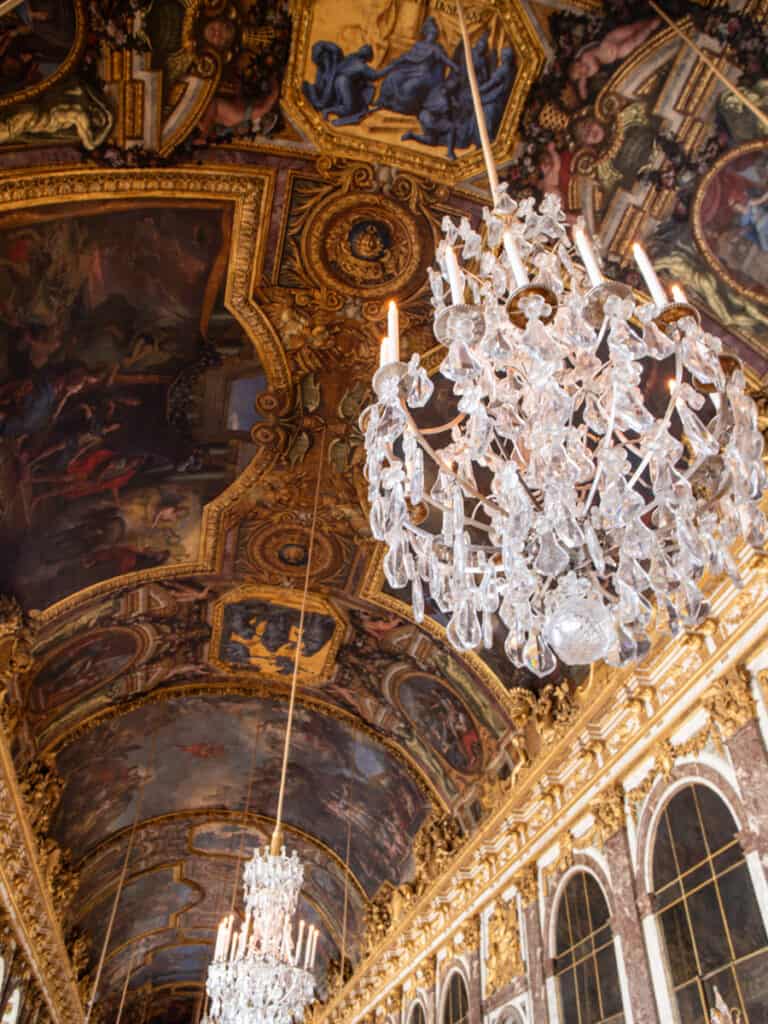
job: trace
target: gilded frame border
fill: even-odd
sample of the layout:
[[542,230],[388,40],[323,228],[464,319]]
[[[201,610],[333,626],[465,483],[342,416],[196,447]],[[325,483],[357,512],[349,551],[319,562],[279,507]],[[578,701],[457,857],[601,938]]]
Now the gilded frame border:
[[75,16],[75,38],[72,47],[64,60],[54,73],[41,81],[24,89],[0,97],[0,109],[38,97],[61,81],[72,71],[79,60],[85,47],[87,23],[87,16],[85,8],[85,0],[72,0]]

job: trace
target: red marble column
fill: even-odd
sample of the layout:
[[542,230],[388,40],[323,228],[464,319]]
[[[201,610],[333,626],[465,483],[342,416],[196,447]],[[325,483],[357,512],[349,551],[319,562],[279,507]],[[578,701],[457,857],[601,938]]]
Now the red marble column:
[[727,746],[733,765],[747,817],[740,839],[745,852],[756,850],[763,856],[768,856],[768,754],[759,729],[757,719],[753,718],[736,731],[727,741]]
[[544,970],[545,952],[538,909],[538,900],[534,899],[524,905],[523,916],[525,927],[530,1010],[531,1019],[538,1024],[549,1024],[549,1014],[546,993],[546,982]]
[[634,1024],[660,1024],[638,905],[628,839],[625,827],[619,829],[605,842],[605,854],[611,869],[613,914],[611,921],[614,934],[620,938],[624,963],[623,965]]

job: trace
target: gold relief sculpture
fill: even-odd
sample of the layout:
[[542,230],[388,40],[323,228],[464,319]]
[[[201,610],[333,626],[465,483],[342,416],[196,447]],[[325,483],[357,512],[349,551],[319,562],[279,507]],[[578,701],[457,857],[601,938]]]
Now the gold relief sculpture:
[[536,698],[531,691],[522,687],[512,687],[508,690],[507,709],[513,724],[518,732],[523,733],[529,721],[535,715]]
[[575,718],[577,710],[574,694],[574,686],[568,679],[560,683],[551,683],[544,686],[540,693],[534,710],[536,726],[543,745],[547,746],[561,737],[568,729]]
[[512,882],[515,886],[520,894],[523,906],[527,906],[537,900],[539,891],[538,874],[536,864],[534,863],[528,865],[522,869],[513,877]]
[[515,977],[524,973],[525,969],[521,951],[520,928],[515,897],[507,903],[500,899],[488,921],[488,955],[486,961],[486,995],[491,996]]
[[625,804],[623,787],[619,784],[601,793],[599,797],[591,806],[591,812],[595,820],[595,828],[596,844],[600,847],[612,836],[625,826],[626,818]]
[[751,688],[751,673],[742,665],[738,665],[734,670],[727,673],[708,691],[704,698],[703,703],[724,739],[728,739],[757,714],[757,709]]

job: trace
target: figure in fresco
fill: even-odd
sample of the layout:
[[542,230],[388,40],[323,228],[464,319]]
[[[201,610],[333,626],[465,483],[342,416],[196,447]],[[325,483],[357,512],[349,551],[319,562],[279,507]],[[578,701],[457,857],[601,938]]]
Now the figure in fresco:
[[[273,605],[263,601],[245,601],[227,606],[225,610],[221,654],[224,659],[238,665],[245,665],[282,676],[290,676],[294,662],[300,614],[298,609]],[[320,674],[336,627],[332,616],[310,611],[305,616],[300,666],[303,673]]]
[[459,67],[447,54],[438,40],[439,29],[434,17],[428,17],[422,27],[422,39],[418,41],[406,52],[392,62],[382,72],[386,77],[382,85],[375,109],[384,108],[398,113],[418,116],[429,93],[444,82],[446,69],[458,73]]
[[113,114],[101,97],[86,83],[71,82],[67,85],[53,89],[38,100],[21,103],[0,112],[0,145],[22,142],[26,139],[42,136],[54,138],[62,135],[75,134],[86,150],[94,150],[105,141],[113,125]]
[[659,17],[653,17],[617,27],[608,31],[600,41],[584,45],[572,61],[568,70],[568,77],[575,86],[580,98],[586,103],[589,98],[589,81],[603,69],[625,59],[643,44],[661,24]]
[[22,0],[14,5],[4,5],[6,12],[0,16],[0,95],[8,95],[40,83],[55,73],[67,56],[75,42],[75,9],[69,0]]
[[374,83],[387,73],[387,69],[377,71],[370,66],[373,55],[372,47],[366,44],[355,52],[345,57],[339,47],[334,44],[320,41],[313,48],[313,58],[318,68],[316,84],[304,83],[304,93],[316,108],[321,111],[326,119],[335,114],[333,125],[337,127],[359,123],[369,112],[375,89]]

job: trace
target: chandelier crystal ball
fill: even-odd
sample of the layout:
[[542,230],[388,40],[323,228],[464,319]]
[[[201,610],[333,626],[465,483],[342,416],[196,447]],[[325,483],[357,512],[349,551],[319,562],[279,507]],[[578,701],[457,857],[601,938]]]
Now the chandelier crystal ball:
[[302,1018],[305,1008],[313,996],[314,984],[313,971],[318,935],[317,929],[301,921],[294,942],[294,922],[305,869],[294,852],[289,858],[283,847],[277,855],[265,847],[256,849],[244,869],[245,904],[243,924],[237,929],[235,914],[227,915],[220,924],[213,959],[208,969],[207,990],[209,1001],[207,1024],[288,1024]]
[[399,361],[397,310],[393,303],[374,388],[378,400],[363,413],[372,533],[387,546],[383,569],[393,589],[409,588],[415,620],[423,621],[427,591],[446,622],[450,644],[462,651],[493,646],[496,619],[504,625],[506,654],[514,665],[546,677],[558,664],[627,663],[645,655],[654,618],[674,634],[699,622],[709,611],[698,585],[705,570],[741,582],[730,548],[738,538],[760,546],[766,527],[759,505],[766,483],[756,409],[737,361],[723,355],[720,340],[703,330],[697,313],[677,288],[670,303],[645,253],[637,245],[635,255],[652,296],[651,304],[636,306],[631,289],[603,277],[590,241],[580,224],[569,239],[559,198],[548,194],[538,207],[531,198],[515,204],[502,185],[493,211],[484,209],[481,231],[445,217],[436,269],[429,269],[436,339],[445,347],[439,391],[415,354],[407,365]]

